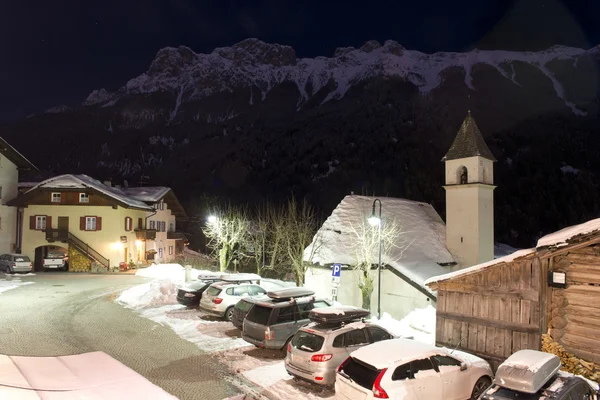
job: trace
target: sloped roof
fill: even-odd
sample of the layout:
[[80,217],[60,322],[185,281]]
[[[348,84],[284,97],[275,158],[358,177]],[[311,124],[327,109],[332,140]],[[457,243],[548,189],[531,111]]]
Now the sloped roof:
[[468,114],[463,122],[455,139],[447,153],[442,160],[443,161],[479,156],[496,162],[496,160],[487,145],[469,109]]
[[124,204],[130,207],[148,210],[152,210],[152,208],[143,202],[125,194],[121,189],[114,187],[105,185],[99,181],[92,178],[86,175],[75,175],[67,174],[54,177],[41,182],[36,185],[26,192],[24,195],[40,188],[49,189],[78,189],[91,188]]
[[20,153],[5,140],[0,137],[0,153],[2,154],[13,163],[20,169],[39,170],[33,164]]
[[[445,224],[432,206],[428,204],[399,198],[380,197],[382,205],[382,214],[383,226],[388,221],[395,221],[401,228],[400,246],[382,255],[382,263],[392,267],[421,287],[425,289],[424,283],[429,277],[445,273],[448,269],[438,264],[451,264],[456,262],[445,245]],[[344,198],[327,219],[317,233],[311,245],[305,249],[305,260],[322,265],[337,263],[348,265],[356,264],[355,248],[358,242],[357,236],[353,229],[361,229],[372,212],[372,204],[376,197],[349,195]],[[378,264],[378,253],[374,252],[371,263]],[[311,259],[314,245],[314,254]]]
[[140,201],[147,202],[157,202],[161,200],[171,189],[167,187],[158,186],[160,187],[132,187],[122,188],[122,191],[127,195]]
[[544,236],[538,240],[535,248],[525,249],[516,251],[509,255],[454,272],[433,277],[429,279],[424,283],[428,285],[456,278],[466,275],[478,272],[487,268],[501,264],[513,261],[519,258],[531,255],[544,248],[553,247],[557,248],[569,245],[572,241],[578,237],[586,235],[600,233],[600,218],[580,224],[568,227]]

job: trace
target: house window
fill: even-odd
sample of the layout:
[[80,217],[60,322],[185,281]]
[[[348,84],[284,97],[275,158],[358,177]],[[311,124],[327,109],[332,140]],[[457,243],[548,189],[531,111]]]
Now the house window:
[[85,217],[85,230],[88,231],[95,231],[97,226],[97,221],[96,217]]
[[163,258],[163,248],[159,248],[159,258]]
[[161,230],[162,232],[166,232],[166,223],[167,222],[163,221],[161,223]]
[[54,203],[60,203],[61,201],[61,193],[58,193],[55,192],[51,193],[51,202]]
[[79,193],[79,202],[82,203],[89,203],[89,194],[87,193]]
[[172,247],[174,246],[169,246],[169,255],[173,255],[174,248]]
[[132,229],[132,218],[130,217],[126,217],[125,220],[125,231],[131,231]]
[[174,232],[174,224],[171,222],[169,225],[169,232]]
[[154,229],[152,230],[156,229],[156,221],[151,220],[150,223],[150,229]]
[[35,222],[35,229],[38,230],[45,230],[46,228],[46,216],[39,216],[39,215],[35,217],[36,224]]

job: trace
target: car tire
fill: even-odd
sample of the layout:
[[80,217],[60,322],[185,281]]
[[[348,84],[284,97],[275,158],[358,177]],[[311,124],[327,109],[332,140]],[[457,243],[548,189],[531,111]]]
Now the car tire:
[[232,321],[233,317],[233,307],[228,307],[230,308],[227,308],[224,315],[226,320],[230,322]]
[[12,270],[13,269],[9,266],[7,266],[6,269],[6,274],[10,274],[13,273]]
[[490,378],[486,376],[479,378],[475,384],[471,395],[470,400],[476,400],[490,387],[491,383],[492,383]]

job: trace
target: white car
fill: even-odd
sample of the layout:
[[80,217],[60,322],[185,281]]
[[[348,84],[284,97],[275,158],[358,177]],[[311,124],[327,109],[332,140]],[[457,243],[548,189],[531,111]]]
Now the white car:
[[379,342],[360,348],[354,352],[338,367],[335,387],[336,399],[343,400],[389,399],[400,400],[455,400],[476,399],[491,385],[493,374],[488,362],[480,358],[460,351],[441,348],[409,339],[392,339]]
[[266,294],[266,290],[257,284],[247,283],[238,284],[227,282],[218,282],[212,284],[209,288],[204,291],[200,303],[200,309],[205,313],[219,317],[223,317],[229,321],[232,321],[234,307],[239,300],[246,297]]

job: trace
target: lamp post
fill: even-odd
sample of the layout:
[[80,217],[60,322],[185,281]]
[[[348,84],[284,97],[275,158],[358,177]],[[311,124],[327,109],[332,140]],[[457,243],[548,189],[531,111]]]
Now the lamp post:
[[[380,199],[376,198],[373,203],[372,208],[372,213],[368,220],[369,224],[373,226],[378,226],[378,240],[379,244],[378,259],[378,295],[377,293],[378,301],[378,319],[381,320],[381,268],[382,246],[381,236],[382,214],[382,205]],[[379,216],[377,216],[376,211],[376,203],[379,202]]]

